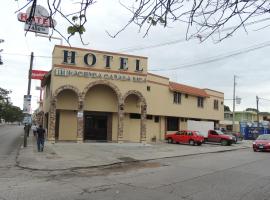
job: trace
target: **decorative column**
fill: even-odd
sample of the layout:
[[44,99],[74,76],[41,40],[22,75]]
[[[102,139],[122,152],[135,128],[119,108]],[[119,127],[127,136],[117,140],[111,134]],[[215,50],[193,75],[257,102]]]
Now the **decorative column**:
[[124,120],[124,104],[122,103],[120,103],[118,109],[118,135],[117,139],[118,143],[122,143],[123,141],[123,136]]
[[146,143],[146,125],[147,109],[147,105],[145,104],[144,103],[141,107],[141,128],[140,132],[141,136],[140,134],[141,138],[140,136],[141,143]]
[[79,102],[77,116],[77,141],[78,143],[82,143],[83,141],[83,117],[84,119],[83,110],[83,101],[80,100]]
[[56,115],[56,101],[54,100],[51,101],[51,106],[49,114],[49,124],[48,137],[48,141],[52,143],[55,143],[55,131]]

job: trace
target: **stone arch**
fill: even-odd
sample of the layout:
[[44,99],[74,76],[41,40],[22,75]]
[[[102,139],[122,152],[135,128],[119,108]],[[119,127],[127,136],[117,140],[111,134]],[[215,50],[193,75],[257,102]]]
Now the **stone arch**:
[[125,105],[125,101],[128,96],[134,94],[132,95],[136,95],[140,100],[142,104],[141,105],[141,118],[140,137],[140,141],[144,143],[146,142],[146,132],[147,110],[147,104],[146,100],[143,95],[139,91],[135,90],[131,90],[127,92],[126,92],[124,96],[123,97],[123,101]]
[[57,97],[59,94],[61,92],[65,90],[70,90],[74,91],[77,95],[79,104],[81,101],[82,103],[82,96],[78,88],[75,87],[71,85],[66,85],[62,86],[57,89],[56,89],[54,93],[51,102],[52,100],[52,103],[56,104],[57,98]]
[[125,101],[128,96],[133,94],[139,97],[139,98],[142,103],[142,105],[147,105],[146,100],[142,94],[140,94],[142,93],[136,90],[131,90],[127,92],[126,92],[124,96],[123,97],[123,102],[125,102]]
[[[107,86],[112,89],[112,91],[116,94],[118,103],[118,126],[117,141],[120,142],[122,141],[123,135],[123,128],[124,114],[124,110],[123,106],[124,104],[122,95],[119,88],[114,84],[106,80],[98,80],[90,83],[86,86],[81,94],[81,98],[83,103],[85,100],[86,95],[89,90],[93,87],[97,85],[103,85]],[[81,136],[83,134],[82,132]]]
[[89,90],[93,87],[97,85],[105,85],[111,88],[117,96],[118,102],[118,104],[121,104],[123,101],[122,95],[119,88],[114,84],[106,80],[97,80],[99,81],[95,81],[88,84],[84,89],[82,93],[82,98],[83,102],[85,100],[85,96]]
[[[48,140],[55,142],[55,132],[56,114],[56,109],[57,97],[59,94],[61,92],[65,90],[70,90],[74,91],[78,98],[78,113],[81,109],[82,105],[82,100],[81,96],[82,96],[78,88],[75,87],[71,85],[64,85],[55,90],[54,94],[52,95],[50,111],[50,115],[49,119],[50,123],[48,135]],[[78,125],[77,136],[77,138],[80,134],[80,130],[79,132],[80,127]]]

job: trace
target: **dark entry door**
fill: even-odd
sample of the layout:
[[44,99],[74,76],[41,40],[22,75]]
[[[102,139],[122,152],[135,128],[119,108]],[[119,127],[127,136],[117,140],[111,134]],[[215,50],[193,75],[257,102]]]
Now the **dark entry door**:
[[91,115],[86,115],[85,118],[85,130],[84,139],[87,140],[103,140],[103,141],[107,140],[107,116]]

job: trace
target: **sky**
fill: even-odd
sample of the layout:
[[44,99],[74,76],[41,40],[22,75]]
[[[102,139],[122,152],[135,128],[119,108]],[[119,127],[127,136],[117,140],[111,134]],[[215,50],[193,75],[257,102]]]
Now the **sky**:
[[[236,95],[241,99],[241,103],[236,105],[236,110],[241,111],[249,107],[256,108],[256,94],[259,98],[259,111],[270,112],[270,58],[269,54],[270,48],[270,28],[258,29],[265,26],[267,22],[263,22],[247,27],[248,33],[241,29],[231,37],[218,43],[210,39],[202,43],[197,39],[185,40],[185,23],[171,23],[167,29],[161,26],[153,27],[145,38],[143,31],[139,32],[138,27],[132,24],[115,38],[111,38],[106,32],[115,33],[123,27],[131,15],[126,9],[119,4],[118,0],[110,1],[97,0],[95,4],[90,7],[87,15],[88,21],[85,27],[86,31],[83,35],[83,39],[89,45],[83,45],[78,36],[73,37],[70,42],[73,47],[85,48],[124,53],[148,57],[148,71],[157,74],[168,77],[173,81],[195,87],[213,89],[224,93],[224,104],[232,107],[234,76],[236,76]],[[60,40],[54,39],[50,41],[46,38],[37,36],[29,31],[25,36],[24,24],[18,21],[16,11],[29,1],[24,0],[9,1],[0,0],[0,17],[1,21],[0,38],[5,40],[0,46],[3,65],[0,65],[0,87],[11,90],[11,102],[16,106],[23,107],[23,95],[27,94],[28,74],[31,52],[34,53],[33,69],[50,71],[52,62],[51,58],[54,45],[60,45]],[[32,111],[38,107],[39,91],[35,88],[40,85],[40,80],[32,80],[31,88],[32,102]],[[65,34],[68,25],[59,15],[56,19],[58,29]],[[72,11],[74,5],[66,3],[71,1],[65,1],[62,9],[65,13]],[[261,45],[266,46],[252,51],[247,51]],[[221,56],[225,59],[214,59]],[[55,32],[54,37],[60,37]],[[63,41],[64,46],[68,44]],[[46,9],[46,4],[42,4]],[[47,1],[39,1],[44,3]],[[238,54],[233,56],[230,54]]]

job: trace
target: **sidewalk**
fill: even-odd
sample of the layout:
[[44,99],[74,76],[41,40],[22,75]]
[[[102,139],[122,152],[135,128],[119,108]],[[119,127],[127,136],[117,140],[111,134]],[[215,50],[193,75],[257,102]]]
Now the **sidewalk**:
[[140,161],[152,160],[161,158],[176,157],[209,153],[228,151],[240,149],[249,148],[252,146],[252,141],[242,141],[237,144],[233,144],[232,146],[225,146],[209,144],[204,144],[201,146],[194,146],[162,143],[158,144],[124,143],[121,144],[115,143],[84,143],[80,144],[76,143],[58,143],[54,144],[46,143],[45,146],[44,152],[37,152],[35,138],[29,136],[28,141],[28,148],[21,148],[21,149],[17,158],[17,163],[19,167],[27,168],[35,170],[60,170],[76,168],[81,168],[103,166],[125,162]]

